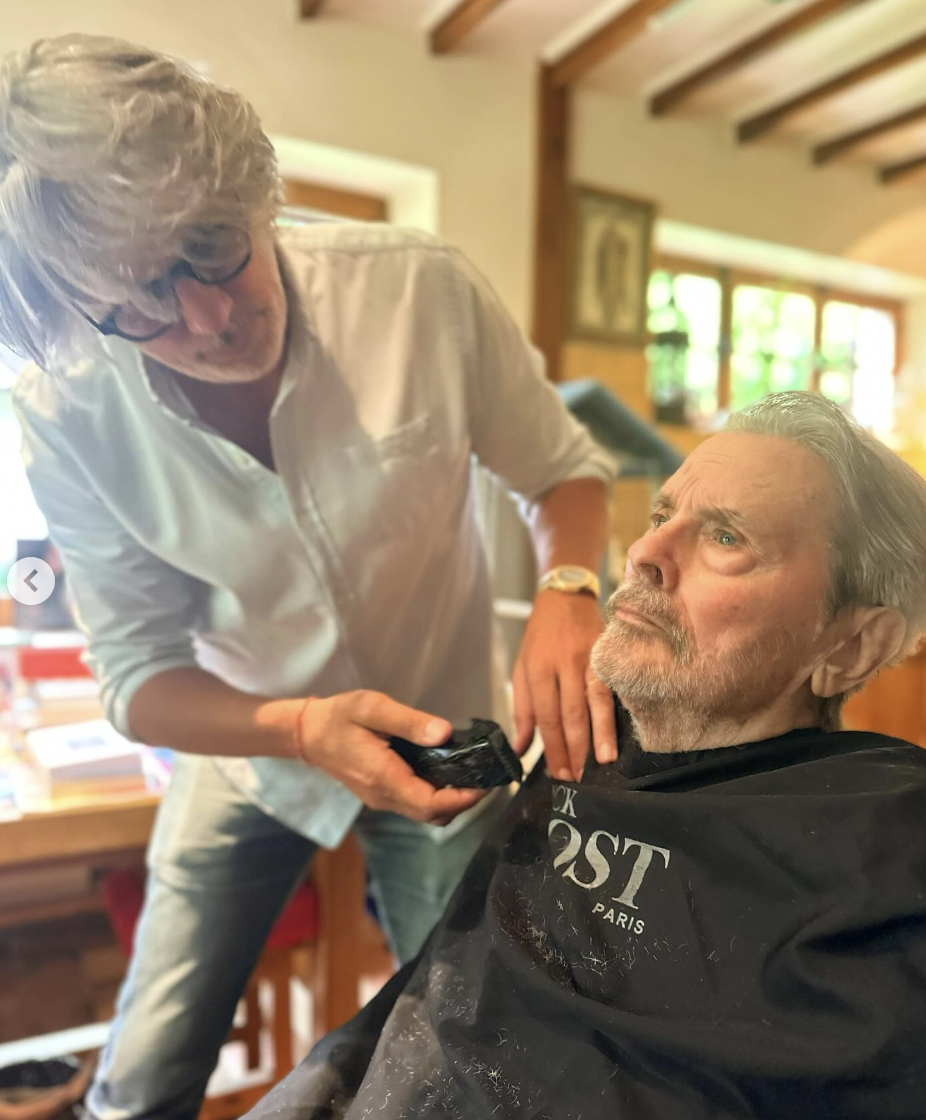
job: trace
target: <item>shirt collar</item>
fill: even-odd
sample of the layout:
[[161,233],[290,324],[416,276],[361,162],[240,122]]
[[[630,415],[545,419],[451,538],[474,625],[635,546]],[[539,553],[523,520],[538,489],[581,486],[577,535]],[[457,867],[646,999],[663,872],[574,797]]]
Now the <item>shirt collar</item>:
[[285,242],[278,238],[276,242],[276,254],[282,282],[287,302],[287,346],[286,359],[276,399],[273,406],[272,415],[278,411],[291,391],[299,374],[305,375],[308,353],[315,336],[314,325],[312,321],[310,301],[302,291]]

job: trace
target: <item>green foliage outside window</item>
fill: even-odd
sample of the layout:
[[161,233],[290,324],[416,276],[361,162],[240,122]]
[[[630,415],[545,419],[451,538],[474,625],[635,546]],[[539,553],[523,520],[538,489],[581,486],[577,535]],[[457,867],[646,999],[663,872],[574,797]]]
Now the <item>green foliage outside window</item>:
[[[648,326],[651,341],[647,349],[650,394],[660,418],[671,419],[673,407],[680,421],[709,421],[725,403],[720,400],[720,368],[724,347],[729,347],[729,409],[744,408],[771,392],[812,388],[816,382],[821,393],[851,410],[865,426],[889,426],[896,358],[896,321],[890,312],[858,303],[815,298],[805,292],[759,284],[734,284],[731,294],[731,338],[721,337],[723,290],[720,276],[657,270],[651,276],[648,293]],[[816,317],[822,305],[819,352],[815,352]]]
[[697,274],[656,271],[651,276],[648,295],[648,326],[652,339],[647,351],[650,381],[650,395],[657,405],[667,406],[682,399],[688,415],[712,416],[718,409],[718,383],[721,310],[721,285],[717,279]]
[[810,388],[812,382],[815,306],[813,299],[806,295],[774,288],[737,284],[733,292],[730,408],[737,411],[773,392]]
[[826,303],[823,311],[821,349],[821,392],[840,403],[849,403],[852,399],[854,389],[864,393],[866,383],[886,364],[892,370],[896,362],[896,348],[895,327],[892,315],[882,310],[833,300]]

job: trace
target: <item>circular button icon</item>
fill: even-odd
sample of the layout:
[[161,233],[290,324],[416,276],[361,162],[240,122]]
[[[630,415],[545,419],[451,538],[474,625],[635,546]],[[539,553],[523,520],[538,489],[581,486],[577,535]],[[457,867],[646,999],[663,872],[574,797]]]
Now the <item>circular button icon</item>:
[[54,571],[46,561],[37,557],[24,557],[12,565],[7,577],[7,585],[10,595],[22,605],[33,606],[43,603],[50,597],[54,590],[56,581]]

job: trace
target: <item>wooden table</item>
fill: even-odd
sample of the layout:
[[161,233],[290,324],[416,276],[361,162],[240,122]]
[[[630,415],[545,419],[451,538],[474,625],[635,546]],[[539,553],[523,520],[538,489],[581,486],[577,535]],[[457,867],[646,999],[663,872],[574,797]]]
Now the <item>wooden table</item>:
[[[103,795],[66,807],[29,811],[14,819],[0,819],[0,929],[63,918],[76,914],[102,910],[103,905],[95,886],[96,872],[119,866],[141,865],[161,796],[159,792],[116,797]],[[79,865],[87,869],[86,889],[78,893],[4,906],[4,878],[9,891],[11,882],[36,869]]]
[[[0,820],[0,929],[103,909],[91,875],[86,893],[70,897],[12,907],[3,907],[3,878],[35,868],[68,865],[86,866],[94,872],[115,867],[142,863],[161,793],[103,796],[74,807],[30,812],[17,819]],[[336,851],[319,850],[313,860],[312,873],[319,899],[319,931],[313,946],[311,985],[317,1032],[326,1033],[358,1011],[360,975],[388,967],[388,956],[382,945],[382,936],[365,912],[366,880],[362,851],[351,834]]]
[[6,870],[37,864],[104,860],[115,854],[138,853],[146,848],[161,793],[144,793],[130,797],[105,797],[74,807],[29,812],[17,819],[0,820],[0,875]]

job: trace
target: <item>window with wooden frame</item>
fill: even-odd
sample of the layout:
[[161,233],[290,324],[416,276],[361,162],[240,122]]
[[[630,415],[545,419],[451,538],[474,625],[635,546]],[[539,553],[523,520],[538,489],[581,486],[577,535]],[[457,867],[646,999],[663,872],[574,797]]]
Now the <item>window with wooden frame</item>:
[[286,179],[283,183],[285,204],[283,218],[287,218],[287,211],[297,220],[300,212],[338,216],[358,221],[389,222],[388,202],[385,197],[299,180]]
[[844,406],[865,426],[880,431],[890,426],[894,380],[901,358],[903,306],[898,302],[811,285],[785,282],[771,276],[667,256],[657,257],[648,292],[650,342],[647,349],[650,390],[660,420],[708,424],[717,413],[743,408],[771,392],[793,389],[815,390]]

